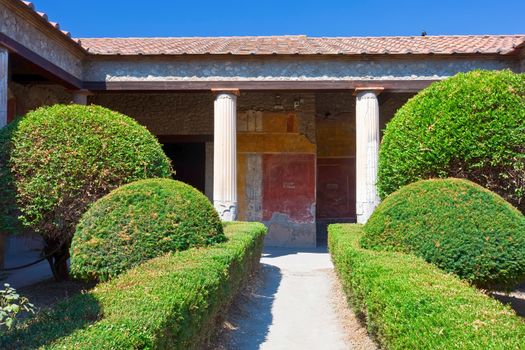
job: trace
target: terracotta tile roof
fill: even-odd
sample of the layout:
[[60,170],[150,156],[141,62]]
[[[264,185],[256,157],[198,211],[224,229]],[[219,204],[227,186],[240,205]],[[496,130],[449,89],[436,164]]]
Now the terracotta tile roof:
[[32,2],[20,0],[16,0],[25,11],[30,11],[35,16],[60,33],[74,44],[93,54],[106,55],[203,55],[207,54],[218,55],[273,55],[359,55],[363,54],[374,55],[388,54],[393,55],[416,54],[499,54],[503,55],[515,52],[518,47],[523,48],[525,44],[525,35],[480,35],[381,37],[308,37],[303,35],[285,36],[208,37],[166,38],[84,38],[80,39],[72,38],[70,33],[61,29],[58,23],[50,21],[45,13],[37,12]]
[[363,54],[374,55],[388,54],[393,55],[416,54],[508,54],[513,52],[517,46],[525,42],[525,35],[478,35],[432,36],[383,37],[308,37],[303,35],[293,36],[271,36],[219,37],[153,38],[80,38],[81,44],[89,53],[103,55],[203,55],[207,54],[216,55],[273,55],[359,55]]

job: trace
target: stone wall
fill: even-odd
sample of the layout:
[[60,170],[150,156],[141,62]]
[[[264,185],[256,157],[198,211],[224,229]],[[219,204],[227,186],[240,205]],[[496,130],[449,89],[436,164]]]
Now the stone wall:
[[89,97],[89,103],[98,104],[117,111],[134,118],[140,123],[147,127],[151,132],[157,135],[209,135],[213,134],[213,94],[210,92],[203,92],[199,93],[105,93]]
[[9,85],[9,96],[10,100],[15,100],[15,116],[23,115],[28,112],[42,106],[47,106],[59,103],[66,104],[71,103],[72,99],[72,94],[60,85],[49,84],[41,85],[24,85],[10,82]]
[[[82,53],[76,49],[68,49],[66,47],[74,45],[65,38],[60,38],[61,35],[51,28],[42,28],[42,25],[37,25],[35,20],[30,19],[29,15],[22,15],[20,11],[13,11],[17,5],[13,5],[13,1],[5,0],[0,0],[0,32],[4,34],[62,69],[77,78],[81,79],[83,67],[82,64]],[[72,53],[76,50],[78,53]]]
[[141,58],[117,57],[99,58],[86,62],[84,72],[84,80],[91,81],[123,82],[134,81],[241,81],[245,80],[256,81],[319,81],[342,80],[348,81],[357,80],[429,80],[440,79],[475,69],[487,69],[491,70],[508,69],[519,71],[520,67],[519,61],[512,57],[486,58],[474,57],[437,58],[427,57],[423,59],[411,58],[373,58],[361,59],[329,56],[321,57],[282,56],[248,57],[218,57],[202,56],[189,59],[185,57],[175,57],[165,58],[145,57]]

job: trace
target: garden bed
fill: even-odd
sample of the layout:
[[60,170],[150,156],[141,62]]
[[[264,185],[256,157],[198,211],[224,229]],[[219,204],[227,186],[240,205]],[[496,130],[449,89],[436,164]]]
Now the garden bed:
[[501,349],[525,349],[525,323],[511,308],[500,303],[451,274],[447,274],[434,266],[414,256],[402,253],[366,250],[360,247],[359,242],[362,232],[362,226],[356,225],[338,224],[329,226],[329,247],[331,255],[346,292],[355,309],[366,322],[368,330],[384,348],[391,349]]
[[40,314],[15,333],[4,337],[0,343],[0,347],[11,348],[21,348],[132,349],[152,348],[191,349],[199,348],[214,333],[222,312],[226,309],[244,281],[259,264],[266,228],[260,223],[234,223],[226,225],[225,231],[229,241],[206,248],[191,249],[153,259],[108,282],[100,284],[87,293],[75,295],[63,302],[56,304],[51,312]]

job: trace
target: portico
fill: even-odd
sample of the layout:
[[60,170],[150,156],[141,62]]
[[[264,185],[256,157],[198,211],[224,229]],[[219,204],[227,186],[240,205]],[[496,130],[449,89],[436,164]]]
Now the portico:
[[42,105],[58,103],[99,104],[131,116],[157,136],[173,160],[178,178],[195,186],[209,196],[223,220],[263,221],[269,228],[267,244],[289,246],[312,246],[323,240],[324,226],[329,223],[349,221],[366,222],[379,202],[376,186],[381,131],[398,108],[414,94],[435,81],[473,69],[505,69],[524,71],[525,36],[450,36],[350,38],[314,38],[298,36],[207,38],[95,38],[75,39],[23,1],[0,0],[0,128],[14,118]]

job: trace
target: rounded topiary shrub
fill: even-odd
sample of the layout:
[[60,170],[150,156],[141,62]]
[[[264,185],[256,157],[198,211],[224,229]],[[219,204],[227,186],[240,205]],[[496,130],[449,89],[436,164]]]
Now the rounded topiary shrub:
[[155,177],[169,177],[171,173],[170,162],[155,137],[145,128],[129,117],[99,106],[63,105],[38,108],[0,130],[0,182],[1,208],[0,231],[16,227],[15,216],[19,217],[22,224],[41,234],[47,242],[47,253],[53,253],[55,276],[67,278],[67,260],[71,238],[80,217],[89,205],[118,186],[140,179]]
[[379,193],[383,198],[402,186],[420,179],[455,177],[469,179],[499,194],[523,212],[525,211],[525,74],[516,74],[509,71],[478,71],[460,74],[440,82],[435,83],[420,92],[399,109],[391,121],[387,124],[380,150],[378,184]]
[[225,241],[221,220],[207,197],[191,186],[178,181],[166,179],[149,179],[135,182],[116,189],[92,205],[79,222],[72,243],[71,271],[74,276],[84,279],[106,280],[144,261],[166,253]]
[[446,271],[454,273],[466,280],[481,287],[492,288],[509,288],[525,279],[525,217],[515,208],[498,195],[468,180],[452,179],[422,180],[406,186],[387,197],[378,207],[364,227],[364,235],[360,244],[365,248],[380,250],[392,250],[415,254],[436,265]]

